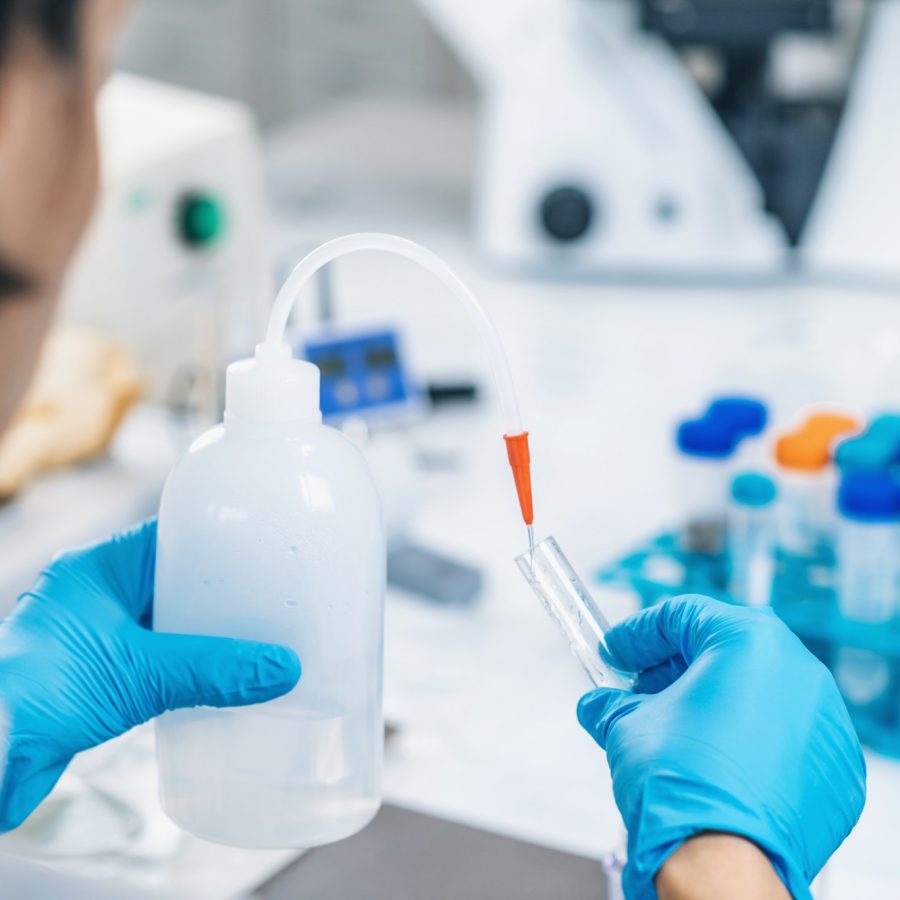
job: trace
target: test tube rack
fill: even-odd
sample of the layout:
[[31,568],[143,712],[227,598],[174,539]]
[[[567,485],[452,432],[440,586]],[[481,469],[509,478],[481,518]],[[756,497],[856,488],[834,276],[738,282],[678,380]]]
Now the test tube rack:
[[[798,557],[781,553],[776,557],[771,598],[772,609],[837,677],[839,660],[843,650],[864,650],[883,661],[888,683],[876,698],[864,703],[854,702],[837,678],[860,739],[865,745],[887,756],[900,759],[900,621],[883,624],[872,624],[847,620],[840,612],[834,587],[835,561],[832,551],[823,547],[814,558]],[[680,548],[678,532],[663,532],[605,565],[596,574],[596,580],[605,588],[633,591],[644,608],[674,596],[697,593],[731,603],[739,602],[728,593],[728,561],[725,554],[708,554],[688,552]]]

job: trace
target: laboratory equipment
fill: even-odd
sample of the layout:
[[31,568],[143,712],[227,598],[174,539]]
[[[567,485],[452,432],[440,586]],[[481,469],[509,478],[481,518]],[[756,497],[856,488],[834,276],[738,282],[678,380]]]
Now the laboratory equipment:
[[782,435],[777,441],[774,449],[782,500],[779,506],[778,527],[778,545],[784,551],[793,555],[813,556],[823,550],[829,550],[833,543],[835,519],[833,507],[834,475],[831,465],[833,447],[839,438],[859,431],[859,423],[854,417],[841,413],[820,412],[808,416],[797,430]]
[[469,288],[441,258],[415,242],[387,234],[363,233],[349,235],[329,241],[311,252],[298,264],[279,292],[269,322],[266,340],[269,345],[278,345],[282,343],[296,293],[304,283],[331,262],[347,254],[367,250],[376,250],[403,256],[415,262],[436,276],[464,306],[475,324],[489,359],[506,426],[503,436],[507,449],[508,460],[513,474],[521,515],[529,531],[529,541],[533,540],[533,506],[528,433],[522,425],[517,397],[505,353],[498,334],[486,312]]
[[609,625],[587,588],[577,574],[553,537],[548,537],[535,545],[532,549],[516,558],[516,564],[546,610],[560,628],[572,651],[595,686],[602,686],[630,690],[634,684],[634,674],[626,672],[617,666],[606,645],[605,638]]
[[304,847],[333,842],[360,830],[380,806],[383,723],[381,688],[385,544],[380,503],[364,458],[343,434],[322,424],[319,371],[313,363],[294,359],[283,337],[293,304],[304,284],[323,266],[351,251],[380,250],[404,255],[433,272],[466,305],[489,352],[508,427],[505,436],[523,517],[531,535],[532,508],[527,436],[520,424],[517,398],[498,335],[478,301],[442,260],[417,244],[391,235],[357,234],[325,243],[301,261],[278,293],[265,339],[253,357],[233,363],[227,369],[224,423],[199,438],[176,465],[166,485],[160,509],[154,626],[157,630],[279,642],[297,651],[305,668],[300,683],[288,696],[253,709],[180,711],[163,717],[157,727],[161,797],[166,812],[179,824],[205,839],[248,847]]
[[551,271],[688,270],[729,272],[777,268],[785,251],[778,224],[765,211],[763,193],[743,155],[673,49],[660,36],[640,30],[637,5],[575,0],[506,0],[485,5],[475,0],[419,0],[420,5],[474,75],[482,94],[478,167],[474,214],[477,239],[485,252],[501,263]]
[[803,234],[802,257],[807,268],[826,274],[896,280],[900,269],[894,237],[900,217],[900,198],[895,161],[900,153],[900,121],[896,114],[894,86],[900,81],[900,55],[896,52],[900,36],[900,2],[894,0],[857,5],[868,19],[855,52],[856,63],[843,109],[840,126]]
[[900,177],[892,163],[900,151],[900,135],[891,88],[900,77],[896,46],[900,36],[900,2],[840,3],[836,0],[781,0],[763,5],[722,0],[684,3],[655,0],[496,0],[487,10],[475,0],[417,0],[472,74],[482,94],[475,222],[480,246],[499,262],[554,272],[607,271],[784,272],[793,261],[816,271],[896,280],[900,267],[891,239],[900,221]]
[[304,358],[316,365],[321,374],[321,408],[326,421],[338,421],[351,415],[358,415],[370,420],[394,422],[422,414],[423,400],[404,363],[400,337],[396,330],[383,328],[358,332],[335,332],[330,330],[306,341],[300,349]]
[[259,137],[248,109],[239,103],[117,72],[101,91],[97,112],[102,165],[100,198],[94,219],[76,258],[61,300],[63,319],[104,331],[129,344],[135,352],[153,400],[198,411],[205,424],[217,420],[221,412],[221,374],[227,362],[248,352],[264,323],[269,300],[264,253],[264,199]]
[[[838,494],[839,521],[837,551],[837,574],[838,602],[842,615],[850,621],[883,624],[891,622],[897,615],[900,584],[900,485],[887,473],[858,473],[844,476]],[[888,661],[870,650],[854,647],[844,647],[839,650],[835,673],[843,692],[851,703],[861,707],[874,702],[884,695],[891,677]]]
[[777,491],[774,481],[766,475],[756,472],[742,472],[732,480],[727,518],[727,543],[729,570],[729,594],[736,600],[752,606],[762,606],[770,603],[774,571],[775,528],[774,507]]
[[677,456],[675,460],[675,478],[680,497],[680,513],[683,526],[681,532],[683,549],[693,552],[712,554],[722,551],[725,537],[725,507],[734,454],[740,438],[730,427],[707,416],[700,419],[683,421],[678,427],[676,433]]
[[287,346],[260,345],[256,358],[232,363],[227,372],[225,422],[200,437],[172,470],[160,505],[154,626],[157,631],[214,635],[284,644],[297,652],[304,668],[300,683],[289,695],[267,705],[241,710],[199,710],[171,712],[156,726],[161,796],[165,811],[178,824],[204,839],[245,847],[307,847],[338,840],[362,828],[379,808],[383,730],[381,690],[385,544],[379,499],[362,455],[342,433],[321,424],[318,370],[308,362],[292,359]]
[[[897,696],[900,674],[900,621],[897,604],[900,599],[900,502],[896,468],[873,470],[849,466],[850,462],[869,461],[869,450],[864,448],[840,470],[839,516],[834,516],[833,529],[825,536],[816,528],[816,543],[806,552],[792,552],[780,544],[772,548],[771,515],[783,528],[781,492],[795,490],[797,471],[778,469],[773,486],[763,473],[741,473],[732,482],[732,500],[729,506],[727,553],[705,554],[686,551],[679,531],[655,534],[602,565],[595,574],[600,583],[614,590],[633,590],[644,608],[677,596],[700,594],[739,604],[769,605],[836,677],[861,740],[882,753],[900,759],[900,721],[897,717]],[[827,457],[827,441],[804,433],[787,442],[787,449],[797,460]],[[810,470],[808,487],[816,486],[810,510],[818,516],[822,497],[835,506],[835,494],[824,488],[833,476]],[[760,547],[757,575],[743,561],[753,555],[744,548]],[[877,427],[874,441],[883,442],[889,423]],[[836,424],[833,415],[824,424]],[[862,440],[870,440],[871,427]]]

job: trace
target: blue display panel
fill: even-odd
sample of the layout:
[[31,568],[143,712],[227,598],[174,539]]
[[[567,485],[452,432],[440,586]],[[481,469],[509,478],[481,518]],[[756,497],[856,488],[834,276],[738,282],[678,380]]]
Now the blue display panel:
[[404,366],[397,332],[389,329],[362,332],[329,334],[309,341],[300,349],[303,356],[318,367],[321,373],[321,408],[325,418],[355,414],[365,414],[402,408],[417,400],[417,394],[412,387]]

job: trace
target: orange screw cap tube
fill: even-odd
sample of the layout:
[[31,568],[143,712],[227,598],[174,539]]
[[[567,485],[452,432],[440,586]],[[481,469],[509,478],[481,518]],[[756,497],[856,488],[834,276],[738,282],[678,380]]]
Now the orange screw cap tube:
[[530,527],[533,523],[533,508],[530,466],[530,455],[528,441],[528,431],[513,435],[503,435],[506,443],[509,461],[512,470],[521,511],[525,524]]

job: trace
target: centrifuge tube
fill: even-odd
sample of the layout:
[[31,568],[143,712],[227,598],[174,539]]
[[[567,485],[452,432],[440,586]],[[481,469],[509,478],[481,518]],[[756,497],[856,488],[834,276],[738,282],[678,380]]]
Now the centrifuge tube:
[[548,537],[535,546],[533,552],[527,552],[516,558],[516,563],[544,607],[560,628],[572,651],[595,686],[630,690],[634,687],[635,676],[616,667],[612,662],[605,640],[609,625],[588,590],[570,564],[553,537]]

